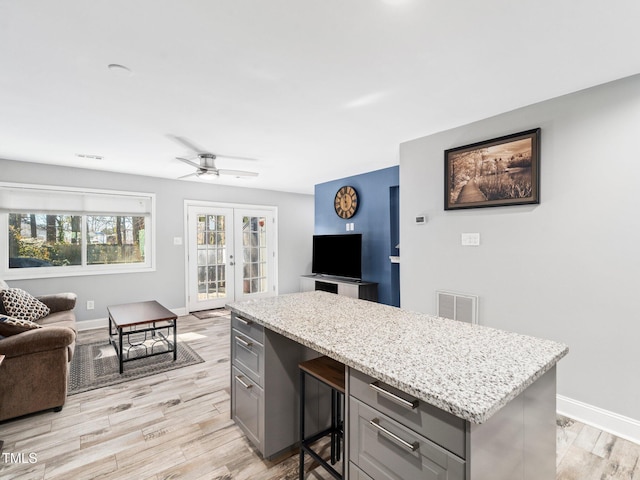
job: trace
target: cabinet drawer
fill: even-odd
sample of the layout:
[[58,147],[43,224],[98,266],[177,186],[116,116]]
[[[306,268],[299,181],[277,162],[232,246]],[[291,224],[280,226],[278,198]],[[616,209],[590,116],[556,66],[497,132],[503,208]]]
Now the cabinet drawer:
[[459,458],[418,434],[356,399],[351,396],[350,401],[350,460],[374,480],[396,480],[411,479],[432,480],[465,480],[465,461]]
[[234,313],[232,315],[232,328],[233,328],[247,336],[248,336],[262,344],[264,344],[264,327],[261,325],[251,320],[245,318],[241,315]]
[[255,340],[232,328],[231,337],[231,355],[232,365],[239,368],[254,382],[263,387],[264,369],[264,346]]
[[[350,369],[350,394],[358,399],[390,417],[462,458],[466,458],[465,440],[466,436],[466,421],[440,409],[412,397],[363,373]],[[402,402],[393,397],[399,397],[407,402]]]
[[356,466],[353,462],[349,462],[349,480],[372,480],[370,476],[369,476]]
[[262,449],[263,437],[263,423],[261,419],[264,401],[264,395],[263,390],[244,375],[241,371],[232,366],[232,393],[231,397],[232,401],[231,410],[232,419],[239,425],[253,444],[260,450]]

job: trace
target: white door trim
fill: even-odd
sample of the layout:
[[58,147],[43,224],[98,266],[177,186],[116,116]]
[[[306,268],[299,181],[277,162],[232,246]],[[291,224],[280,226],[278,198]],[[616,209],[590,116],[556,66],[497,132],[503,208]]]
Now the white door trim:
[[184,295],[185,311],[189,312],[189,284],[190,280],[189,275],[189,257],[189,238],[188,211],[189,207],[200,207],[223,208],[261,210],[268,211],[272,214],[275,225],[275,230],[273,238],[273,244],[275,256],[273,263],[273,277],[274,287],[273,294],[278,296],[278,265],[279,261],[278,256],[278,207],[274,205],[264,205],[235,203],[217,202],[189,199],[185,199],[183,210],[183,241],[184,263]]

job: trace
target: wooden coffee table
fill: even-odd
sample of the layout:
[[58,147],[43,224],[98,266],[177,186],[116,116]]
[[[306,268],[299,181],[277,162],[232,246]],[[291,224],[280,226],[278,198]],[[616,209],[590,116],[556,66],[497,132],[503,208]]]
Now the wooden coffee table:
[[[173,360],[177,360],[177,315],[164,307],[156,301],[147,301],[111,306],[107,308],[109,315],[109,338],[119,357],[119,372],[123,374],[123,363],[162,354],[173,353]],[[129,353],[133,350],[137,353],[132,359]],[[126,337],[127,344],[123,346],[123,341]]]

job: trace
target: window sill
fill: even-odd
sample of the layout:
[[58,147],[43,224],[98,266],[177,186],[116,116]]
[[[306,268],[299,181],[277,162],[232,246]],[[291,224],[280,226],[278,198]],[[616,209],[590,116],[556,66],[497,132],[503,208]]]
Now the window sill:
[[13,270],[6,270],[1,274],[1,278],[6,281],[15,280],[53,278],[83,276],[104,275],[155,272],[155,266],[149,266],[134,265],[130,266],[110,266],[88,267],[74,267],[72,266],[66,267],[17,269],[20,271]]

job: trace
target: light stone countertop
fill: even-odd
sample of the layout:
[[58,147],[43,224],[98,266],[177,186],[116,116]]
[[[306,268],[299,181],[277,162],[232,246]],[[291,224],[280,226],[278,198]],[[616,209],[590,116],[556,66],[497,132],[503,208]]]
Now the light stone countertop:
[[398,308],[319,291],[313,291],[232,303],[228,305],[231,310],[267,328],[399,389],[419,399],[476,424],[484,423],[497,411],[517,396],[568,353],[568,347],[561,343],[409,311]]

